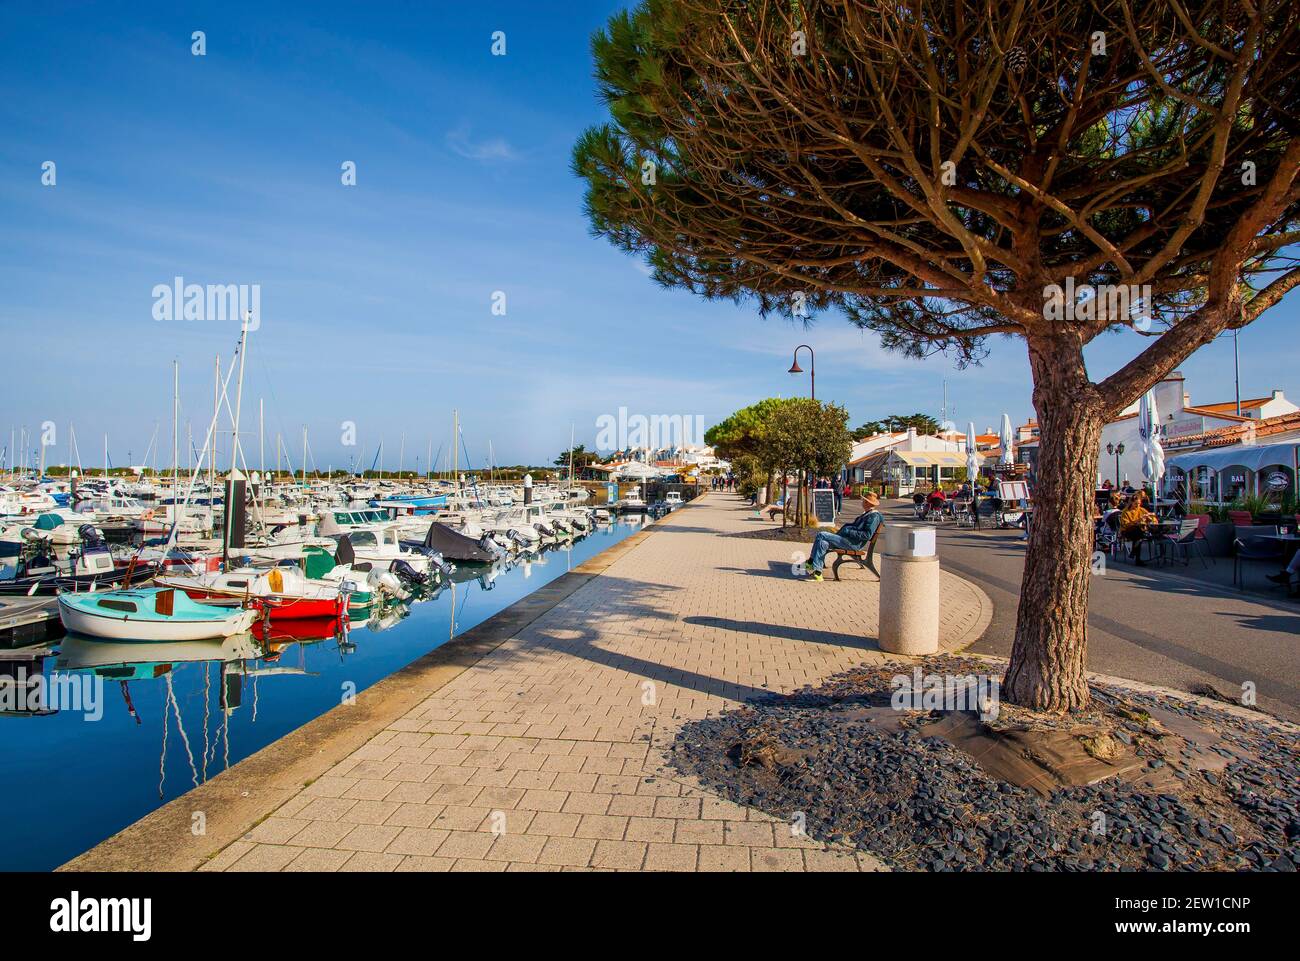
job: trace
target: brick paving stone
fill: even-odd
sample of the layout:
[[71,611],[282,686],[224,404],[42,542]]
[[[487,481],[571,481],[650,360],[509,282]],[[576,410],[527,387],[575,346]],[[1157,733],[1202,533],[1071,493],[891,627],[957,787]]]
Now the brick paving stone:
[[711,872],[750,872],[750,849],[742,846],[722,846],[706,844],[699,848],[699,870]]
[[273,872],[279,871],[292,861],[306,849],[294,846],[263,844],[256,844],[226,870],[240,871]]
[[362,824],[356,826],[335,845],[339,849],[356,851],[379,852],[383,851],[391,841],[401,833],[403,829],[396,826]]
[[[203,865],[200,870],[410,870],[575,870],[782,871],[878,869],[876,860],[792,834],[782,819],[723,799],[666,766],[666,753],[682,723],[727,709],[765,692],[793,690],[863,662],[884,659],[875,646],[877,581],[852,575],[818,584],[777,576],[800,546],[773,540],[728,536],[767,527],[735,496],[711,494],[659,522],[661,528],[618,556],[607,568],[384,729]],[[945,572],[941,576],[941,642],[947,651],[973,642],[989,617],[988,600],[971,585]],[[503,833],[492,833],[494,818],[504,818]]]
[[311,823],[310,821],[283,817],[271,817],[256,826],[244,836],[244,840],[261,843],[276,844],[284,844]]
[[643,864],[647,848],[645,843],[632,841],[610,840],[598,840],[591,861],[593,867],[628,869],[639,869]]
[[337,872],[347,860],[352,856],[352,852],[315,848],[305,849],[284,867],[284,871],[307,872]]
[[658,871],[691,872],[697,870],[698,850],[697,845],[660,843],[649,843],[644,866],[646,870]]
[[403,857],[397,854],[373,852],[356,852],[339,869],[343,872],[391,872],[399,869],[403,861]]
[[546,842],[537,859],[539,863],[567,866],[587,866],[596,847],[596,840],[572,837],[550,837]]
[[386,852],[401,855],[418,855],[429,856],[434,855],[451,834],[450,830],[405,827],[386,846]]

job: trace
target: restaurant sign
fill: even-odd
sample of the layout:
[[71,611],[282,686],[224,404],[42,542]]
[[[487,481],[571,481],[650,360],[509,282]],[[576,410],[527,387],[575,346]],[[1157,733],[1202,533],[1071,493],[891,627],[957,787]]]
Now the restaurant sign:
[[1267,477],[1265,482],[1268,489],[1275,492],[1284,491],[1290,486],[1290,476],[1284,471],[1278,470],[1270,473]]
[[1204,428],[1204,418],[1190,418],[1171,422],[1164,426],[1164,434],[1167,439],[1173,439],[1203,432]]

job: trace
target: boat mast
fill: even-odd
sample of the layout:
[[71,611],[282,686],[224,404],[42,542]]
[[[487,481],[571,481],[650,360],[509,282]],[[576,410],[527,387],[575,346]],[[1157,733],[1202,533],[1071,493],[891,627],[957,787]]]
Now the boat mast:
[[259,467],[260,481],[258,493],[258,510],[260,520],[264,503],[263,491],[267,482],[265,470],[264,431],[264,399],[259,397]]
[[305,475],[306,473],[307,447],[307,425],[303,425],[303,459],[301,468],[302,484],[305,491],[306,485]]
[[236,506],[234,502],[236,494],[235,474],[238,466],[239,442],[239,429],[242,400],[242,384],[244,375],[248,330],[248,324],[251,319],[251,313],[246,313],[242,327],[239,354],[239,368],[232,434],[232,454],[230,474],[230,496],[224,507],[223,570],[229,570],[229,544],[231,537]]
[[172,477],[173,481],[172,496],[173,501],[172,508],[173,522],[177,522],[178,518],[176,514],[176,499],[178,491],[178,447],[179,439],[178,416],[179,363],[177,359],[173,361],[174,374],[173,397],[173,468]]
[[212,434],[212,447],[209,458],[209,505],[210,513],[214,513],[215,473],[214,475],[217,434],[215,425],[219,420],[219,395],[221,378],[220,373],[221,368],[220,355],[218,354],[215,359],[214,400],[214,426]]
[[404,432],[402,432],[400,436],[399,451],[399,460],[398,481],[401,481],[404,462]]
[[571,421],[571,435],[569,453],[569,482],[568,486],[571,491],[573,484],[573,465],[574,431],[574,425]]
[[457,494],[460,490],[460,479],[458,462],[459,442],[458,409],[454,409],[453,414],[453,436],[452,440],[453,460],[453,478]]

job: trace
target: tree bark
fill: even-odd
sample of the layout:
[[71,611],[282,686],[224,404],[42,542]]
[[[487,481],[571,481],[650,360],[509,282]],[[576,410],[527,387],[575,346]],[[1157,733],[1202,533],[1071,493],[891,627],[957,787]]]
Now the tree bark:
[[1034,512],[1026,554],[1013,649],[1003,685],[1003,695],[1009,702],[1042,711],[1063,712],[1083,709],[1090,699],[1085,678],[1088,601],[1094,544],[1092,503],[1104,416],[1101,396],[1088,378],[1079,337],[1069,332],[1029,338],[1029,358],[1034,381],[1033,399],[1041,432],[1033,495]]

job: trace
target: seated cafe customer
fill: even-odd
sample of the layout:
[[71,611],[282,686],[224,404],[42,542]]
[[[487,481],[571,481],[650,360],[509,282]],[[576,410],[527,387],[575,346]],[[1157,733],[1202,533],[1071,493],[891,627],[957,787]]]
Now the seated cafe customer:
[[884,519],[877,509],[880,498],[873,492],[864,490],[861,501],[863,513],[834,533],[820,532],[815,538],[808,564],[808,573],[811,580],[820,582],[823,578],[822,573],[827,552],[832,549],[847,550],[864,550]]
[[1292,557],[1286,568],[1276,574],[1266,575],[1272,582],[1285,586],[1291,586],[1295,583],[1300,583],[1300,550]]
[[1137,566],[1144,566],[1141,556],[1141,543],[1153,541],[1148,529],[1150,525],[1157,522],[1157,517],[1145,506],[1145,495],[1139,492],[1130,499],[1126,508],[1121,512],[1119,522],[1121,538],[1131,544],[1131,554]]

